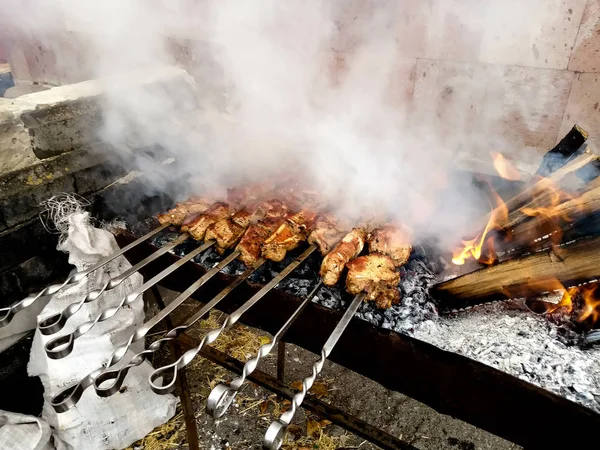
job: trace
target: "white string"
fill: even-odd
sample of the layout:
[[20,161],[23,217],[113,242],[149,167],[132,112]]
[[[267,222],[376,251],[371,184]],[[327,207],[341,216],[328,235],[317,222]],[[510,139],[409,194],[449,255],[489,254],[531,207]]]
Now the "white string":
[[46,231],[50,233],[60,234],[59,241],[61,245],[67,237],[69,225],[69,217],[76,213],[83,213],[87,207],[91,204],[87,199],[75,193],[63,193],[54,196],[42,202],[41,205],[43,209],[40,213],[40,219]]

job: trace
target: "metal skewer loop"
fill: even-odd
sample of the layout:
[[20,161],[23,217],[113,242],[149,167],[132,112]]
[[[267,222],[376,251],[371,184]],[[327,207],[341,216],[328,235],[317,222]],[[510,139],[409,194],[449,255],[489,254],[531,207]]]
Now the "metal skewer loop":
[[106,309],[93,320],[81,324],[71,333],[57,337],[47,342],[45,346],[45,350],[48,357],[52,359],[60,359],[65,357],[70,354],[73,349],[75,340],[91,330],[97,323],[107,320],[116,315],[121,308],[134,302],[139,296],[183,265],[202,252],[214,245],[216,241],[208,241],[182,258],[124,297],[118,305]]
[[246,379],[257,367],[261,359],[266,357],[271,351],[308,304],[314,297],[316,293],[322,286],[322,279],[317,284],[305,297],[299,306],[274,336],[270,342],[260,346],[256,356],[247,361],[244,366],[241,376],[233,380],[229,385],[222,383],[218,384],[211,392],[207,400],[207,412],[214,418],[219,418],[223,416],[235,398]]
[[101,288],[89,292],[79,301],[70,304],[61,311],[43,319],[38,324],[38,328],[43,335],[49,335],[54,334],[61,330],[69,319],[85,304],[96,300],[106,291],[112,290],[118,286],[126,279],[144,267],[187,239],[188,235],[183,235],[159,249],[122,273],[106,282]]
[[302,390],[294,395],[289,409],[283,413],[279,419],[272,422],[266,432],[263,443],[263,448],[269,450],[278,450],[284,442],[286,431],[297,410],[301,405],[307,393],[312,386],[323,367],[326,360],[364,299],[365,293],[357,294],[322,348],[320,358],[316,361],[312,367],[312,374],[304,379],[302,383]]
[[[208,332],[202,339],[198,346],[187,351],[173,363],[154,370],[149,377],[149,382],[153,391],[158,394],[166,394],[172,392],[175,386],[178,372],[187,366],[196,356],[202,349],[204,345],[208,345],[215,341],[223,331],[236,323],[244,312],[254,305],[270,291],[274,288],[304,261],[316,250],[317,246],[313,244],[293,261],[259,291],[238,309],[228,316],[220,328]],[[158,384],[158,380],[168,374],[172,374],[172,380],[164,384]]]
[[130,250],[134,247],[158,233],[166,228],[168,224],[160,226],[121,249],[117,252],[93,266],[83,271],[76,272],[71,275],[62,283],[51,285],[36,294],[31,294],[24,299],[8,307],[0,308],[0,327],[7,326],[18,312],[31,306],[40,298],[47,295],[52,295],[59,291],[66,286],[77,284],[91,273]]

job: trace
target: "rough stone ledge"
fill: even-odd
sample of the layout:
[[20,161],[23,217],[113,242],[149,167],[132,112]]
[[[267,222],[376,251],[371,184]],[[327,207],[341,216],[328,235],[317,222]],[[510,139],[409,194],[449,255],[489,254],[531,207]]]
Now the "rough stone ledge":
[[13,100],[0,102],[0,174],[24,168],[40,160],[82,147],[98,141],[97,130],[103,126],[102,107],[105,100],[129,93],[159,92],[178,104],[183,112],[197,108],[195,85],[193,79],[185,70],[174,67],[159,67],[155,69],[133,72],[108,78],[91,80],[75,84],[56,87],[48,90],[25,95]]
[[103,188],[123,175],[125,171],[118,162],[113,151],[106,146],[94,145],[41,161],[27,168],[16,171],[0,177],[0,231],[17,225],[37,216],[41,210],[40,204],[45,200],[57,194],[75,192],[84,196]]

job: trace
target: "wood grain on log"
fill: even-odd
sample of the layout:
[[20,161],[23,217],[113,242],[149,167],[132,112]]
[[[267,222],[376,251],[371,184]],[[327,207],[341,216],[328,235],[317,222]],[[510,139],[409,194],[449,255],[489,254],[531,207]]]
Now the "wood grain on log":
[[439,301],[441,309],[459,309],[486,301],[501,300],[543,293],[553,281],[559,280],[563,285],[569,286],[600,277],[600,238],[580,240],[574,244],[513,259],[434,285],[429,292],[432,298]]

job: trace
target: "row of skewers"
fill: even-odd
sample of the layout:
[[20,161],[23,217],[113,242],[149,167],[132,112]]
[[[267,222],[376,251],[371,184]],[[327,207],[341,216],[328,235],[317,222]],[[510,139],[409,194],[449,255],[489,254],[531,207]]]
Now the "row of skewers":
[[[157,217],[160,223],[177,226],[196,240],[215,241],[215,247],[220,254],[234,248],[239,254],[238,258],[248,267],[252,267],[262,258],[278,262],[283,260],[288,252],[294,250],[304,242],[316,245],[323,256],[320,273],[323,284],[332,286],[338,283],[347,268],[345,284],[346,290],[351,294],[365,293],[365,301],[373,301],[380,308],[388,308],[400,302],[400,293],[398,289],[401,274],[396,270],[408,261],[412,250],[409,228],[397,223],[376,224],[374,220],[363,219],[360,226],[355,227],[327,212],[320,212],[323,206],[319,205],[312,193],[306,192],[295,193],[291,190],[270,189],[255,185],[233,189],[228,192],[226,202],[214,200],[208,197],[193,197],[186,201],[177,203],[173,209]],[[369,253],[360,256],[366,246]]]

